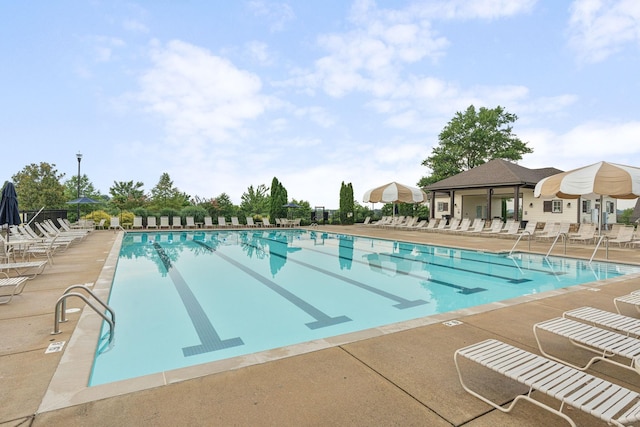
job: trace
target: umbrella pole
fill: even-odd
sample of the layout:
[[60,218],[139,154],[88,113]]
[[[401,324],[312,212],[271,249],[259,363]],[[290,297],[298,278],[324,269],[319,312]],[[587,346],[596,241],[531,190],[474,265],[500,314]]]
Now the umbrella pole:
[[598,222],[599,220],[599,234],[602,235],[603,219],[604,200],[602,195],[600,195],[600,202],[599,217]]

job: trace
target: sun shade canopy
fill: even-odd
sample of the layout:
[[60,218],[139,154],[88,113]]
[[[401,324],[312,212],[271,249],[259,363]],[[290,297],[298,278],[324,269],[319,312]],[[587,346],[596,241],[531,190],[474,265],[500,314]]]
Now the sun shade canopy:
[[385,203],[421,203],[426,202],[427,196],[425,192],[418,188],[405,185],[394,182],[368,190],[363,197],[363,202],[368,203],[376,203],[380,202]]
[[539,181],[534,190],[534,197],[541,197],[576,198],[589,195],[604,196],[620,199],[634,199],[640,196],[640,168],[605,162],[604,161],[591,165],[550,176]]

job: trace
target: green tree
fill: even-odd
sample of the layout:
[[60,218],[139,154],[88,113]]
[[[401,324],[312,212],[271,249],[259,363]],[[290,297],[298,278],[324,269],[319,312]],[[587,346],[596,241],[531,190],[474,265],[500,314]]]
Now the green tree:
[[[85,173],[80,178],[80,188],[79,197],[86,197],[91,198],[97,200],[104,200],[99,190],[97,191]],[[64,192],[66,200],[72,200],[78,198],[78,177],[74,175],[64,183]]]
[[143,190],[143,182],[123,181],[114,181],[114,185],[109,188],[109,192],[111,196],[111,203],[121,210],[128,210],[142,207],[146,201],[146,197]]
[[[96,190],[85,174],[80,176],[80,197],[87,197],[95,200],[99,202],[106,202],[105,197],[101,195],[99,190]],[[78,179],[76,174],[64,183],[64,195],[66,200],[69,201],[76,199],[78,196]],[[80,204],[79,207],[75,205],[67,205],[71,213],[80,212],[80,216],[84,216],[90,212],[100,208],[102,203],[97,204]],[[69,217],[75,220],[75,216],[69,214]]]
[[59,174],[54,164],[42,162],[39,164],[31,164],[26,166],[19,172],[12,176],[18,197],[18,202],[21,210],[37,210],[43,207],[49,209],[62,208],[66,209],[68,207],[64,193],[64,187],[60,181],[65,175],[60,173]]
[[266,214],[269,209],[269,196],[268,194],[269,188],[263,184],[259,184],[254,190],[254,186],[249,186],[246,192],[242,193],[241,200],[240,209],[244,212],[245,216],[250,216],[256,214]]
[[287,213],[287,208],[283,206],[286,205],[288,201],[287,191],[284,186],[280,183],[275,176],[272,181],[271,188],[271,192],[269,212],[269,217],[272,221],[278,218],[282,218],[286,217]]
[[354,201],[354,222],[363,222],[368,215],[374,221],[374,211],[368,207],[362,205],[356,201]]
[[454,117],[439,134],[439,145],[433,149],[432,154],[423,161],[422,165],[431,169],[432,175],[421,178],[418,185],[425,186],[473,168],[493,159],[501,159],[515,161],[520,160],[524,154],[534,151],[529,147],[514,134],[512,124],[519,118],[514,114],[508,113],[501,106],[491,109],[482,107],[478,110],[472,105],[464,112],[457,112]]
[[291,202],[299,206],[299,208],[294,208],[291,215],[295,218],[301,218],[303,222],[301,223],[306,225],[310,223],[312,209],[309,201],[292,199]]
[[340,195],[339,199],[340,201],[340,206],[339,210],[340,214],[340,222],[344,225],[349,224],[353,224],[354,220],[354,205],[353,188],[351,183],[347,184],[346,185],[343,180],[341,184]]
[[225,193],[222,193],[214,199],[210,200],[206,208],[209,213],[213,218],[217,218],[219,216],[224,216],[227,220],[232,216],[237,216],[238,209],[232,202],[229,195]]
[[632,208],[627,208],[622,211],[622,212],[618,217],[618,222],[623,223],[628,225],[631,224],[631,218],[633,214],[634,209]]
[[151,200],[152,204],[155,209],[169,209],[180,210],[184,207],[190,205],[190,196],[182,192],[176,187],[174,185],[168,173],[164,172],[161,176],[158,183],[156,185],[151,191]]

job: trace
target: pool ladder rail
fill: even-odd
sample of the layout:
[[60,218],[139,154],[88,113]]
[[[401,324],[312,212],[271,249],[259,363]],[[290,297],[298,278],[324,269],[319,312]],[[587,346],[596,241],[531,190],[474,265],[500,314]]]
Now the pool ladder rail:
[[[597,240],[595,248],[589,260],[589,264],[591,264],[597,252],[603,241],[604,241],[605,253],[605,258],[608,259],[609,257],[609,247],[608,243],[609,241],[608,236],[604,235],[600,235]],[[545,256],[545,258],[548,258],[557,242],[561,237],[564,244],[564,253],[566,256],[567,248],[567,242],[569,241],[569,237],[567,233],[559,233],[555,238],[548,251]],[[531,239],[532,235],[527,232],[523,232],[518,238],[512,248],[508,255],[512,256],[513,252],[520,241],[526,234],[529,242],[529,252],[531,245]]]
[[[70,286],[65,290],[62,296],[58,299],[55,307],[54,322],[54,328],[52,335],[61,334],[59,323],[67,322],[66,313],[66,300],[70,297],[77,297],[81,299],[108,323],[109,327],[109,343],[111,343],[114,337],[115,321],[115,314],[114,310],[96,296],[94,292],[85,285],[78,284]],[[108,316],[102,311],[90,300],[84,294],[77,292],[70,292],[75,289],[82,290],[86,292],[100,305],[108,312],[110,316]]]

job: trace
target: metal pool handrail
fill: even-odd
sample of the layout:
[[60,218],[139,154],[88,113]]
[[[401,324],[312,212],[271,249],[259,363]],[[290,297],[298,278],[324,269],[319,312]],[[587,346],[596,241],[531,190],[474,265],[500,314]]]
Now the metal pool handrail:
[[[66,299],[71,296],[74,296],[80,298],[108,323],[110,331],[109,338],[109,343],[111,343],[114,337],[115,321],[115,314],[114,310],[96,296],[94,292],[84,285],[72,285],[65,290],[62,296],[58,299],[55,307],[54,320],[54,329],[52,334],[57,334],[61,333],[59,326],[59,322],[66,322]],[[77,292],[69,292],[73,289],[82,289],[88,293],[105,309],[110,313],[110,318],[105,314],[84,295]]]

